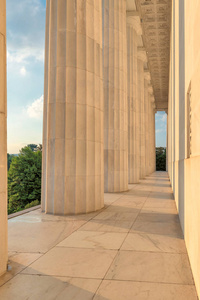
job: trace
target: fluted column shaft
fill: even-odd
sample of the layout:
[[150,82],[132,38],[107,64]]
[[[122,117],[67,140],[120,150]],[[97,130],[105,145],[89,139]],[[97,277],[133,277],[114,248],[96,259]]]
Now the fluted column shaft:
[[136,91],[137,81],[137,34],[133,27],[129,24],[127,24],[127,89],[128,111],[128,173],[128,177],[129,183],[135,183],[136,181],[135,176],[136,178],[136,168],[135,163],[136,159],[135,154],[135,130],[136,132],[135,123],[135,118],[136,110],[135,112],[136,97],[137,89]]
[[[155,171],[155,118],[154,103],[151,102],[149,108],[149,118],[150,136],[150,158],[149,156],[150,164],[150,174]],[[152,96],[149,98],[152,99]]]
[[154,172],[156,169],[156,153],[155,149],[156,143],[155,126],[155,106],[153,109],[153,143],[152,147],[153,157],[153,164],[152,168],[153,168],[152,172]]
[[105,172],[104,183],[105,192],[120,192],[128,190],[128,145],[127,102],[127,70],[126,65],[127,61],[126,40],[126,0],[103,0],[103,11],[104,19],[103,28],[104,44],[103,55],[104,77],[104,168]]
[[137,51],[138,43],[138,35],[142,35],[142,30],[140,22],[140,18],[138,17],[129,16],[127,19],[127,89],[128,111],[128,165],[129,183],[139,183],[139,174],[137,171],[138,164],[137,157],[137,151],[138,131],[137,124],[136,120],[138,116],[136,114],[136,108],[138,99],[137,98],[138,74],[137,63],[137,59],[138,49]]
[[148,84],[149,80],[146,78],[145,77],[144,86],[144,112],[145,130],[145,176],[149,175],[148,166],[149,162],[148,160],[149,142],[149,126],[148,122],[149,116],[148,108],[149,104],[149,99]]
[[139,160],[139,176],[140,178],[144,178],[145,176],[145,129],[144,110],[144,60],[139,57],[138,58],[137,64],[138,66],[138,100],[139,112],[138,110],[139,116],[139,124],[138,128],[139,138],[139,144],[140,144],[138,156]]
[[69,214],[84,213],[97,210],[103,207],[103,98],[102,61],[102,0],[47,0],[46,34],[45,73],[44,111],[43,156],[42,203],[43,211],[56,214]]
[[6,0],[0,0],[0,275],[6,271],[7,267],[7,259],[8,255],[7,244],[7,100],[6,67]]

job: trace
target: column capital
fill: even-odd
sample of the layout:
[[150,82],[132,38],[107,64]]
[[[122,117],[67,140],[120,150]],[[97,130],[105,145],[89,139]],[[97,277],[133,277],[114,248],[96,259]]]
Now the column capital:
[[147,55],[146,51],[144,47],[138,47],[137,50],[138,48],[137,55],[138,59],[142,60],[143,62],[147,62],[148,61],[147,56]]
[[136,31],[137,35],[141,36],[142,34],[142,30],[141,21],[139,16],[130,16],[127,14],[126,22],[128,26],[129,25],[130,26]]
[[155,99],[153,93],[152,95],[151,93],[150,98],[151,103],[155,103]]
[[153,94],[153,88],[151,84],[149,84],[148,88],[148,92],[151,94]]
[[148,69],[144,69],[144,78],[148,81],[150,82],[151,81],[151,77],[150,73]]
[[156,102],[152,103],[152,107],[154,111],[155,114],[156,112],[156,104],[155,103]]

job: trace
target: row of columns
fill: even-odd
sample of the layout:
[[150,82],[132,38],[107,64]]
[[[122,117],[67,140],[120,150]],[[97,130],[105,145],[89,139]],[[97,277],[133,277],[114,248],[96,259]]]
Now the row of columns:
[[150,75],[144,68],[147,57],[145,51],[138,46],[138,38],[142,33],[140,17],[126,17],[126,0],[80,0],[47,0],[45,70],[43,153],[42,208],[46,213],[61,214],[70,214],[85,213],[100,209],[104,206],[103,192],[122,192],[128,190],[128,183],[136,183],[155,170],[155,130],[154,99],[150,84]]

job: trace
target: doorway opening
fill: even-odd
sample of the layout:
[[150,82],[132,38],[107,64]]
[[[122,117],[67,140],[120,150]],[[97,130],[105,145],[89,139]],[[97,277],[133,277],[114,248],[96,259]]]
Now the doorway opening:
[[44,66],[45,23],[46,5],[44,0],[36,1],[30,1],[21,0],[17,1],[7,1],[7,96],[8,118],[7,126],[8,130],[7,149],[7,159],[8,163],[7,167],[8,177],[8,216],[35,207],[40,204],[41,192],[41,176],[42,154],[42,135],[43,113],[43,98]]
[[155,120],[156,140],[156,171],[166,171],[166,159],[167,151],[166,147],[167,143],[167,115],[166,113],[162,111],[158,111],[155,115]]

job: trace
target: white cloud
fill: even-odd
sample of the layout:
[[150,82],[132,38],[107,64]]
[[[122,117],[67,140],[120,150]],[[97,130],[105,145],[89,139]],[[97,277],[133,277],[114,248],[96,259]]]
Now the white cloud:
[[164,114],[162,117],[161,121],[164,122],[166,122],[167,118],[167,114]]
[[162,129],[158,129],[157,128],[156,133],[160,133],[165,131]]
[[20,73],[22,76],[26,76],[26,74],[27,72],[25,67],[23,67],[20,69]]
[[27,110],[27,113],[30,118],[39,119],[42,117],[43,111],[43,94],[40,98],[35,100],[32,104],[28,106],[26,112]]
[[28,64],[34,60],[44,62],[44,44],[45,22],[45,6],[44,1],[38,0],[7,0],[7,50],[8,66],[13,68],[15,64],[19,64],[23,65]]

